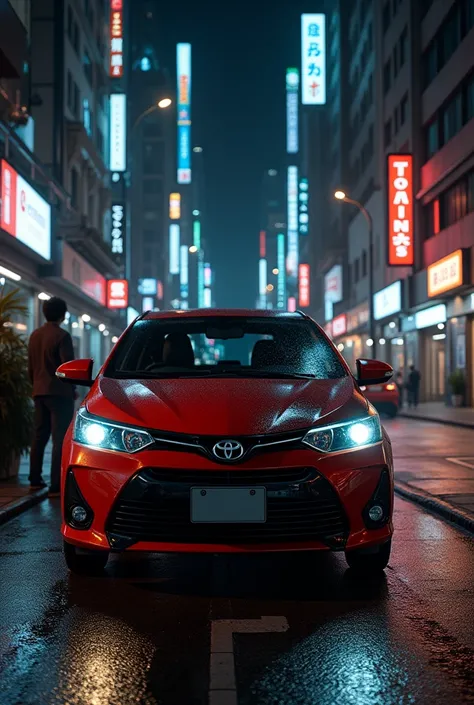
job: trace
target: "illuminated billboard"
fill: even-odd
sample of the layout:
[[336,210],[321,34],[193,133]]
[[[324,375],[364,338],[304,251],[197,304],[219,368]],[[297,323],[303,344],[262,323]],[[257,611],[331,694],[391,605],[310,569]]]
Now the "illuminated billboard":
[[200,221],[196,220],[193,224],[193,243],[194,247],[196,247],[198,251],[201,249],[201,225]]
[[277,235],[277,264],[279,272],[277,276],[277,308],[284,310],[286,306],[286,285],[285,262],[285,236],[282,232]]
[[122,172],[126,170],[126,98],[125,94],[112,94],[110,97],[110,171],[115,172]]
[[198,288],[198,308],[204,308],[204,254],[203,250],[199,250],[198,255],[198,272],[197,276]]
[[414,262],[414,247],[413,228],[414,224],[413,209],[413,156],[409,154],[388,154],[387,159],[387,187],[388,201],[387,207],[388,221],[388,266],[412,266]]
[[299,147],[299,124],[298,117],[299,95],[299,71],[295,68],[288,68],[286,75],[286,94],[287,116],[287,153],[292,154],[297,154]]
[[180,296],[182,300],[186,299],[188,298],[189,284],[189,268],[188,263],[189,253],[188,246],[184,245],[181,245],[180,250]]
[[299,264],[299,305],[304,308],[310,305],[310,264]]
[[191,45],[188,43],[178,43],[177,48],[177,112],[178,163],[177,176],[177,180],[178,184],[187,184],[191,183]]
[[110,309],[126,309],[128,306],[128,280],[109,280],[107,283],[107,307]]
[[109,42],[109,76],[113,78],[121,78],[123,75],[123,59],[124,55],[123,38],[123,0],[111,0],[110,7]]
[[324,105],[326,101],[326,49],[325,14],[302,14],[301,19],[301,69],[302,101],[303,105]]
[[307,235],[309,231],[309,188],[308,179],[302,177],[299,182],[298,209],[299,235]]
[[113,202],[111,210],[112,223],[111,226],[111,252],[119,263],[121,263],[124,255],[124,236],[126,223],[125,216],[125,202]]
[[266,304],[267,270],[267,260],[262,257],[259,261],[259,285],[260,307],[263,308],[267,308]]
[[296,278],[298,273],[298,259],[299,255],[298,250],[298,168],[295,166],[288,167],[287,182],[287,235],[288,241],[287,264],[287,271],[288,275]]
[[175,275],[179,274],[180,266],[180,226],[177,224],[171,224],[169,227],[169,271],[171,275]]
[[169,200],[169,216],[170,220],[179,220],[181,216],[181,197],[179,193],[171,193]]
[[8,162],[2,159],[0,174],[1,189],[0,212],[0,227],[46,260],[51,259],[51,205],[24,179],[18,173]]

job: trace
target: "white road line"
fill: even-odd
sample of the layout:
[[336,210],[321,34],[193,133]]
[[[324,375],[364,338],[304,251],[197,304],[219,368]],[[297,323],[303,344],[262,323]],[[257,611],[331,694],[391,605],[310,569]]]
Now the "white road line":
[[210,676],[209,681],[209,705],[238,705],[236,685],[233,640],[233,633],[249,633],[286,632],[289,627],[287,619],[283,617],[262,617],[261,619],[247,620],[212,620],[211,625]]
[[474,465],[472,462],[470,463],[466,461],[469,459],[471,458],[466,458],[465,460],[458,458],[447,457],[446,460],[452,463],[474,470]]

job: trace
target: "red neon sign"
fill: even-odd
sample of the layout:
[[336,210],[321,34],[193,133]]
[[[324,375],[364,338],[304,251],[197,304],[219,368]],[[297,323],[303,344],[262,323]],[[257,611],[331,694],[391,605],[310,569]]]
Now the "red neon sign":
[[266,235],[265,231],[260,231],[260,258],[265,258],[266,256]]
[[335,338],[345,334],[347,329],[346,314],[342,314],[335,318],[332,322],[332,336]]
[[302,307],[308,307],[310,304],[310,264],[299,264],[299,305]]
[[107,305],[109,309],[123,309],[128,307],[128,280],[109,280],[107,283]]
[[110,50],[109,69],[109,76],[115,78],[119,78],[123,76],[123,58],[124,54],[123,47],[123,0],[111,0],[110,22],[109,35]]
[[412,266],[414,262],[414,240],[413,229],[414,225],[413,210],[413,156],[409,154],[390,154],[387,158],[388,190],[388,266]]

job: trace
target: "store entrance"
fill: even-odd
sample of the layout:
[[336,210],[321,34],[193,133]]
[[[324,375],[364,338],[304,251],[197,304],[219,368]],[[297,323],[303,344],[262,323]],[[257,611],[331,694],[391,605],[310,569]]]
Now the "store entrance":
[[428,353],[425,357],[427,364],[427,368],[425,372],[421,369],[421,373],[425,378],[426,401],[443,401],[445,397],[446,356],[445,339],[437,340],[432,337],[427,342]]

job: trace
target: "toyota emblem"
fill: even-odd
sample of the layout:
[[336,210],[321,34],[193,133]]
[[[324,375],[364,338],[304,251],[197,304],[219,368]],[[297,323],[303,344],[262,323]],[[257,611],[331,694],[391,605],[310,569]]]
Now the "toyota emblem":
[[213,448],[213,454],[219,459],[227,461],[236,460],[241,458],[244,453],[244,449],[241,443],[237,441],[233,440],[224,440],[215,444]]

